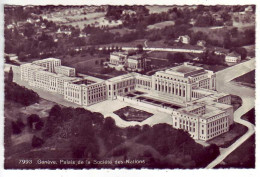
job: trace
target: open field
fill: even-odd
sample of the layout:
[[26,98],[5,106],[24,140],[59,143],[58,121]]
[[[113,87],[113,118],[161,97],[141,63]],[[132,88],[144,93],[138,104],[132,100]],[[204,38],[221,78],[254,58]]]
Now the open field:
[[236,123],[234,123],[234,124],[230,126],[230,130],[229,131],[218,136],[208,141],[208,143],[212,144],[216,144],[218,146],[222,148],[226,148],[232,144],[240,137],[245,134],[248,129],[244,126],[240,124]]
[[164,43],[164,40],[161,40],[157,41],[147,41],[147,46],[153,48],[153,47],[155,48],[159,47],[157,48],[169,48],[184,49],[193,49],[197,50],[195,49],[199,50],[204,49],[200,46],[195,46],[187,44],[182,44],[176,43],[172,46],[170,46]]
[[167,12],[168,10],[174,8],[171,6],[145,6],[148,10],[149,8],[149,13],[151,14],[156,13]]
[[243,46],[243,49],[244,47],[247,51],[247,56],[254,57],[255,57],[255,45],[249,45],[247,46]]
[[143,46],[144,46],[144,41],[145,43],[146,39],[141,39],[137,40],[129,42],[125,42],[115,43],[107,44],[99,45],[99,47],[110,47],[114,46],[115,48],[115,46],[122,47],[135,47],[140,44]]
[[119,33],[121,36],[128,33],[136,31],[131,29],[125,28],[118,28],[120,29],[114,28],[116,29],[111,29],[109,30],[110,32],[115,34]]
[[243,75],[239,77],[234,79],[235,80],[231,80],[237,83],[242,85],[247,86],[254,88],[255,88],[255,70],[254,70],[250,72],[247,72],[249,73]]
[[247,121],[255,125],[255,117],[256,119],[255,114],[255,108],[252,109],[248,112],[242,116],[242,119]]
[[171,26],[175,24],[175,22],[173,21],[165,21],[163,22],[158,23],[151,25],[147,26],[147,27],[149,30],[154,29],[161,29],[167,26]]
[[91,56],[90,54],[85,54],[87,55],[76,55],[72,57],[70,56],[66,56],[65,58],[61,58],[62,62],[62,65],[69,66],[75,68],[78,73],[86,74],[97,77],[103,79],[109,79],[109,78],[124,74],[127,73],[122,71],[111,70],[111,72],[104,74],[102,73],[104,69],[103,65],[101,63],[106,61],[108,57],[109,56],[101,56],[95,55]]
[[228,32],[228,27],[193,27],[190,29],[194,32],[199,32],[199,31],[203,32],[203,33],[208,35],[209,39],[214,40],[221,42],[225,41],[224,40],[224,37],[227,32]]
[[83,29],[86,25],[103,26],[107,26],[111,27],[120,25],[123,22],[119,21],[110,21],[106,19],[105,18],[105,12],[91,12],[86,14],[68,15],[53,15],[52,17],[48,17],[48,21],[49,20],[57,22],[61,22],[64,25],[68,25],[77,26],[81,29]]
[[255,134],[254,134],[239,147],[229,155],[218,165],[214,168],[255,168],[255,147],[256,149],[255,140]]

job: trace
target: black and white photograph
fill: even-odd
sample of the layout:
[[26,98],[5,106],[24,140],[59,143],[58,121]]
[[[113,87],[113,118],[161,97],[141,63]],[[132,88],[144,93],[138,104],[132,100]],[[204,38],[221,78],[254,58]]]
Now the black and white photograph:
[[4,150],[3,165],[5,170],[52,169],[183,169],[256,169],[255,111],[256,69],[256,4],[212,5],[199,4],[193,5],[176,5],[173,1],[171,5],[115,5],[111,4],[95,5],[77,5],[55,4],[37,5],[3,4],[3,28],[4,36],[3,57],[3,116],[3,144]]

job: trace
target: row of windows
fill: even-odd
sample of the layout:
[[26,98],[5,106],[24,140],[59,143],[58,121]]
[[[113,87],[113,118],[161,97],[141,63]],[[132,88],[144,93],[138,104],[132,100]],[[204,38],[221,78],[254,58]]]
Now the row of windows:
[[[224,117],[222,118],[217,120],[213,122],[208,123],[208,125],[212,126],[213,124],[216,125],[221,122],[223,122],[227,120],[228,118],[229,117]],[[217,115],[207,120],[209,121],[219,118],[223,116],[223,112],[222,114]]]
[[[168,77],[160,75],[156,75],[156,77],[158,77],[162,78],[176,81],[180,82],[184,82],[187,83],[187,81],[174,78],[170,77]],[[157,81],[157,80],[156,79],[156,81]]]
[[137,80],[137,84],[138,84],[146,86],[151,87],[151,82],[138,79]]
[[208,130],[208,134],[214,133],[215,132],[219,132],[217,131],[224,129],[222,128],[227,128],[228,126],[228,125],[226,122],[225,124],[221,124],[215,127],[213,127],[209,129]]
[[224,130],[220,130],[220,131],[207,136],[208,139],[216,136],[227,131],[227,129],[222,129]]
[[188,126],[180,124],[180,128],[184,130],[186,130],[190,132],[195,132],[195,127]]

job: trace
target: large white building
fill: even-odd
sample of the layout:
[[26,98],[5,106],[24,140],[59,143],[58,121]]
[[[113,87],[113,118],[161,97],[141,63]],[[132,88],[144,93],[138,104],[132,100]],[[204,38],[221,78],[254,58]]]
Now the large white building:
[[60,74],[71,77],[74,77],[76,75],[75,70],[75,68],[73,68],[65,66],[55,66],[54,69],[55,73]]
[[[69,101],[82,106],[89,106],[104,101],[108,99],[113,100],[119,98],[128,98],[129,94],[138,91],[142,94],[143,98],[153,99],[163,103],[163,107],[168,105],[171,109],[171,113],[173,120],[173,127],[184,130],[189,132],[194,139],[198,139],[206,141],[215,137],[229,130],[229,126],[233,123],[233,108],[231,105],[231,96],[224,93],[220,93],[216,91],[216,75],[211,71],[206,70],[200,67],[196,67],[186,63],[163,71],[159,71],[151,76],[144,75],[133,72],[106,80],[99,79],[89,76],[78,74],[80,76],[75,78],[75,69],[61,66],[61,61],[58,59],[47,59],[43,60],[21,65],[21,79],[29,82],[29,85],[47,91],[63,95],[65,100]],[[142,102],[141,98],[135,97],[136,101]],[[153,103],[145,102],[148,107]],[[121,59],[113,62],[121,62]]]
[[142,71],[146,68],[146,64],[144,56],[139,54],[138,55],[134,55],[130,54],[127,52],[114,52],[110,54],[110,61],[108,65],[109,67],[114,68],[117,70],[126,70],[124,69],[131,71],[138,71],[138,72]]
[[48,68],[46,69],[50,72],[54,72],[54,69],[56,66],[60,66],[61,65],[61,61],[60,59],[52,58],[48,58],[46,59],[34,61],[31,63],[39,66],[44,66],[42,67]]

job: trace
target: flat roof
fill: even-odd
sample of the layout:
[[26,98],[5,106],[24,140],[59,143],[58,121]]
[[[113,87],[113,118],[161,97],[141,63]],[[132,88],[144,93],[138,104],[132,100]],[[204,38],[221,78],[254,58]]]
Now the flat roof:
[[65,66],[59,65],[61,66],[55,66],[55,68],[59,68],[70,69],[76,69],[71,67]]
[[178,66],[170,68],[170,69],[165,70],[165,74],[166,73],[179,76],[184,77],[191,76],[197,74],[198,74],[198,75],[203,73],[204,72],[206,71],[201,67],[194,66],[186,64],[184,64],[179,66]]
[[122,75],[108,79],[107,81],[111,81],[111,82],[124,80],[125,79],[133,77],[139,74],[132,72],[134,73],[130,73]]
[[[201,115],[202,120],[203,119],[207,119],[219,114],[224,113],[225,113],[225,111],[218,109],[211,111],[204,113],[206,114]],[[206,105],[206,109],[207,111],[207,107]]]
[[82,85],[80,84],[89,85],[94,83],[96,82],[86,79],[82,80],[81,80],[73,82],[73,84],[75,84]]
[[84,79],[90,80],[94,82],[101,82],[105,80],[91,76],[79,73],[78,72],[78,76],[82,77]]
[[177,66],[179,67],[169,69],[169,70],[183,73],[187,73],[192,72],[197,70],[197,68],[193,68],[195,67],[180,65],[182,66]]
[[205,104],[199,103],[195,103],[187,107],[183,108],[181,108],[181,110],[188,111],[189,112],[198,108],[205,106]]
[[45,58],[47,59],[38,60],[31,62],[34,63],[39,63],[43,62],[56,60],[60,60],[61,59],[53,58]]

